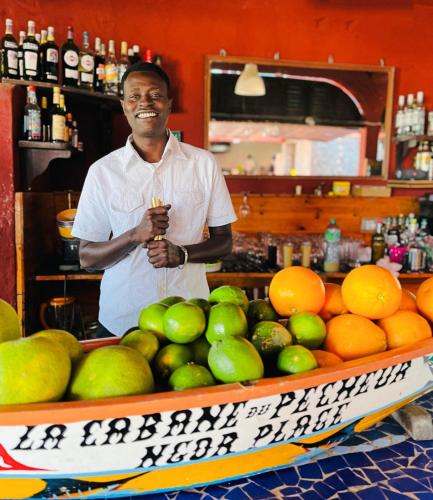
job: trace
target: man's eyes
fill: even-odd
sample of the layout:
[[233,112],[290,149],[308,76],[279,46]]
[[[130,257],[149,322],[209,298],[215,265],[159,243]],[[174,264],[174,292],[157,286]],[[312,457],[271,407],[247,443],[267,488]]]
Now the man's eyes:
[[[158,93],[152,93],[149,95],[150,99],[155,100],[163,98],[162,94]],[[128,97],[128,99],[132,101],[136,101],[140,99],[141,96],[138,94],[133,94]]]

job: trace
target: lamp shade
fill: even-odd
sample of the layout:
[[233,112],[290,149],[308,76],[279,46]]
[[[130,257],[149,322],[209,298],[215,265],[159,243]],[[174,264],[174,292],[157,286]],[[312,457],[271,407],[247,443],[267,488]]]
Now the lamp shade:
[[234,92],[236,95],[247,96],[262,96],[266,94],[265,84],[263,79],[258,72],[258,68],[256,64],[248,63],[245,66],[238,79],[235,86]]

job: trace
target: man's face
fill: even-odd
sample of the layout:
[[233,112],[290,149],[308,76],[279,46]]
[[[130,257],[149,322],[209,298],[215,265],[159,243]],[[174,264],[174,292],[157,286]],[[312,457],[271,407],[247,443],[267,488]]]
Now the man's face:
[[133,135],[137,137],[150,138],[158,138],[164,136],[172,101],[168,96],[166,84],[157,74],[150,72],[146,73],[134,72],[129,74],[124,84],[124,97],[122,103],[124,113],[132,130]]

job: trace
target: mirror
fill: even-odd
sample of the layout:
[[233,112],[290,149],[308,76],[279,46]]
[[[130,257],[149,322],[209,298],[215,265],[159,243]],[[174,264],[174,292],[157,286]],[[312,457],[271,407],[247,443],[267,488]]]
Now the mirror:
[[[205,72],[205,147],[212,151],[225,174],[231,175],[278,176],[379,177],[387,178],[391,137],[394,67],[344,65],[219,56],[207,56]],[[246,64],[256,64],[265,86],[265,95],[248,96],[235,94],[236,83]]]

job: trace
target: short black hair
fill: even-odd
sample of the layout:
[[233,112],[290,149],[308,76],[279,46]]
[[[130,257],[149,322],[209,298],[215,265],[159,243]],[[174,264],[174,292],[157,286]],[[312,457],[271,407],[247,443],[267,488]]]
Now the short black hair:
[[168,94],[170,94],[170,80],[166,72],[158,65],[153,63],[140,61],[129,66],[124,73],[121,80],[121,88],[123,92],[125,82],[129,74],[134,72],[145,73],[153,73],[157,75],[166,85]]

